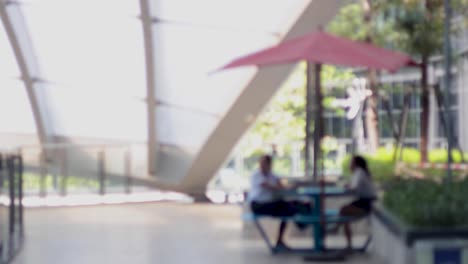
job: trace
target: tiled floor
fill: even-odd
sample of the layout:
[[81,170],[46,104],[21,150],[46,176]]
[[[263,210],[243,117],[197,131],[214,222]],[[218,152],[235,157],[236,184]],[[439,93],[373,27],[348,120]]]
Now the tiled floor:
[[[255,263],[304,263],[300,256],[283,255],[271,256],[261,241],[245,238],[242,234],[241,212],[240,207],[202,204],[150,203],[143,204],[96,206],[89,207],[30,209],[26,210],[26,240],[23,252],[16,259],[13,263],[43,264],[64,263],[68,264],[109,263],[115,264],[176,263],[206,264]],[[352,256],[347,263],[380,263],[371,255]]]

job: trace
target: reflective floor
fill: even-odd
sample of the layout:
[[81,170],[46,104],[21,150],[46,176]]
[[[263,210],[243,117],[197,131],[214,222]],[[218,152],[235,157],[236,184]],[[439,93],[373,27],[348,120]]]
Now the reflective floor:
[[[23,251],[13,263],[49,264],[56,263],[78,264],[91,263],[195,263],[213,264],[224,263],[305,263],[301,257],[288,255],[272,256],[260,240],[253,238],[246,238],[242,231],[242,223],[240,219],[241,209],[237,206],[165,203],[157,203],[60,208],[35,208],[26,210],[26,239]],[[352,256],[347,263],[381,263],[368,254],[357,256]]]

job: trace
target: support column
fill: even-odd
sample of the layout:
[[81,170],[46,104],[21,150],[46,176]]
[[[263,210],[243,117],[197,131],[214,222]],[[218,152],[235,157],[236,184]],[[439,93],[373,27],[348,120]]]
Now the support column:
[[[25,51],[26,47],[32,46],[30,43],[21,45],[21,41],[31,41],[28,39],[20,39],[18,31],[21,31],[21,34],[28,36],[28,30],[24,27],[25,23],[20,9],[18,13],[20,17],[12,20],[12,14],[8,10],[10,5],[19,5],[19,3],[5,0],[0,0],[0,16],[14,53],[21,75],[21,79],[23,80],[34,117],[36,127],[40,143],[43,144],[51,143],[51,128],[46,121],[46,118],[49,114],[44,103],[39,100],[38,92],[37,88],[38,88],[39,79],[38,72],[34,72],[34,67],[37,63],[34,56],[27,57],[26,54],[34,54],[36,53],[32,50]],[[19,24],[18,21],[22,21]]]
[[148,139],[147,144],[147,151],[148,173],[151,175],[156,175],[158,146],[157,141],[156,118],[156,91],[155,72],[154,49],[153,33],[152,29],[153,25],[151,10],[150,0],[140,0],[141,18],[143,29],[146,69],[146,78],[147,94],[146,98],[147,108],[147,135]]

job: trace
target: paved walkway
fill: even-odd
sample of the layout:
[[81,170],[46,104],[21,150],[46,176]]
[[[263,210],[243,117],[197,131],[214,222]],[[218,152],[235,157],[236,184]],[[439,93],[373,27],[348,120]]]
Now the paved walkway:
[[[139,264],[160,263],[168,264],[175,263],[205,264],[280,263],[304,263],[300,256],[271,256],[262,242],[256,239],[245,238],[242,234],[241,209],[237,206],[227,206],[202,204],[149,203],[145,204],[115,205],[65,208],[44,208],[26,209],[26,240],[23,252],[16,259],[13,263],[44,264],[65,263],[69,264],[118,263],[126,264],[131,263]],[[380,263],[371,255],[352,256],[348,263]]]

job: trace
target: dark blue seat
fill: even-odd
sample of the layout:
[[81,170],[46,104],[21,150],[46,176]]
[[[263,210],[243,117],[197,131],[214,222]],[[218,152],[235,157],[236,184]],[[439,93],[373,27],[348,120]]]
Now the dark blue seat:
[[[281,221],[289,221],[302,224],[309,224],[311,225],[320,223],[321,220],[319,216],[307,215],[303,215],[299,214],[292,216],[275,216],[259,214],[256,214],[252,212],[242,214],[242,219],[245,221],[253,221],[257,229],[265,242],[272,253],[281,253],[281,251],[277,249],[269,239],[264,229],[258,220],[263,219],[273,219]],[[350,217],[340,216],[338,210],[326,210],[325,215],[327,224],[336,226],[337,224],[351,222],[359,220],[367,217],[366,215],[362,216],[354,217]],[[369,236],[366,242],[363,247],[356,249],[356,251],[363,252],[365,251],[371,240],[371,236]],[[310,249],[301,249],[297,250],[289,250],[283,252],[296,253],[307,253]]]

